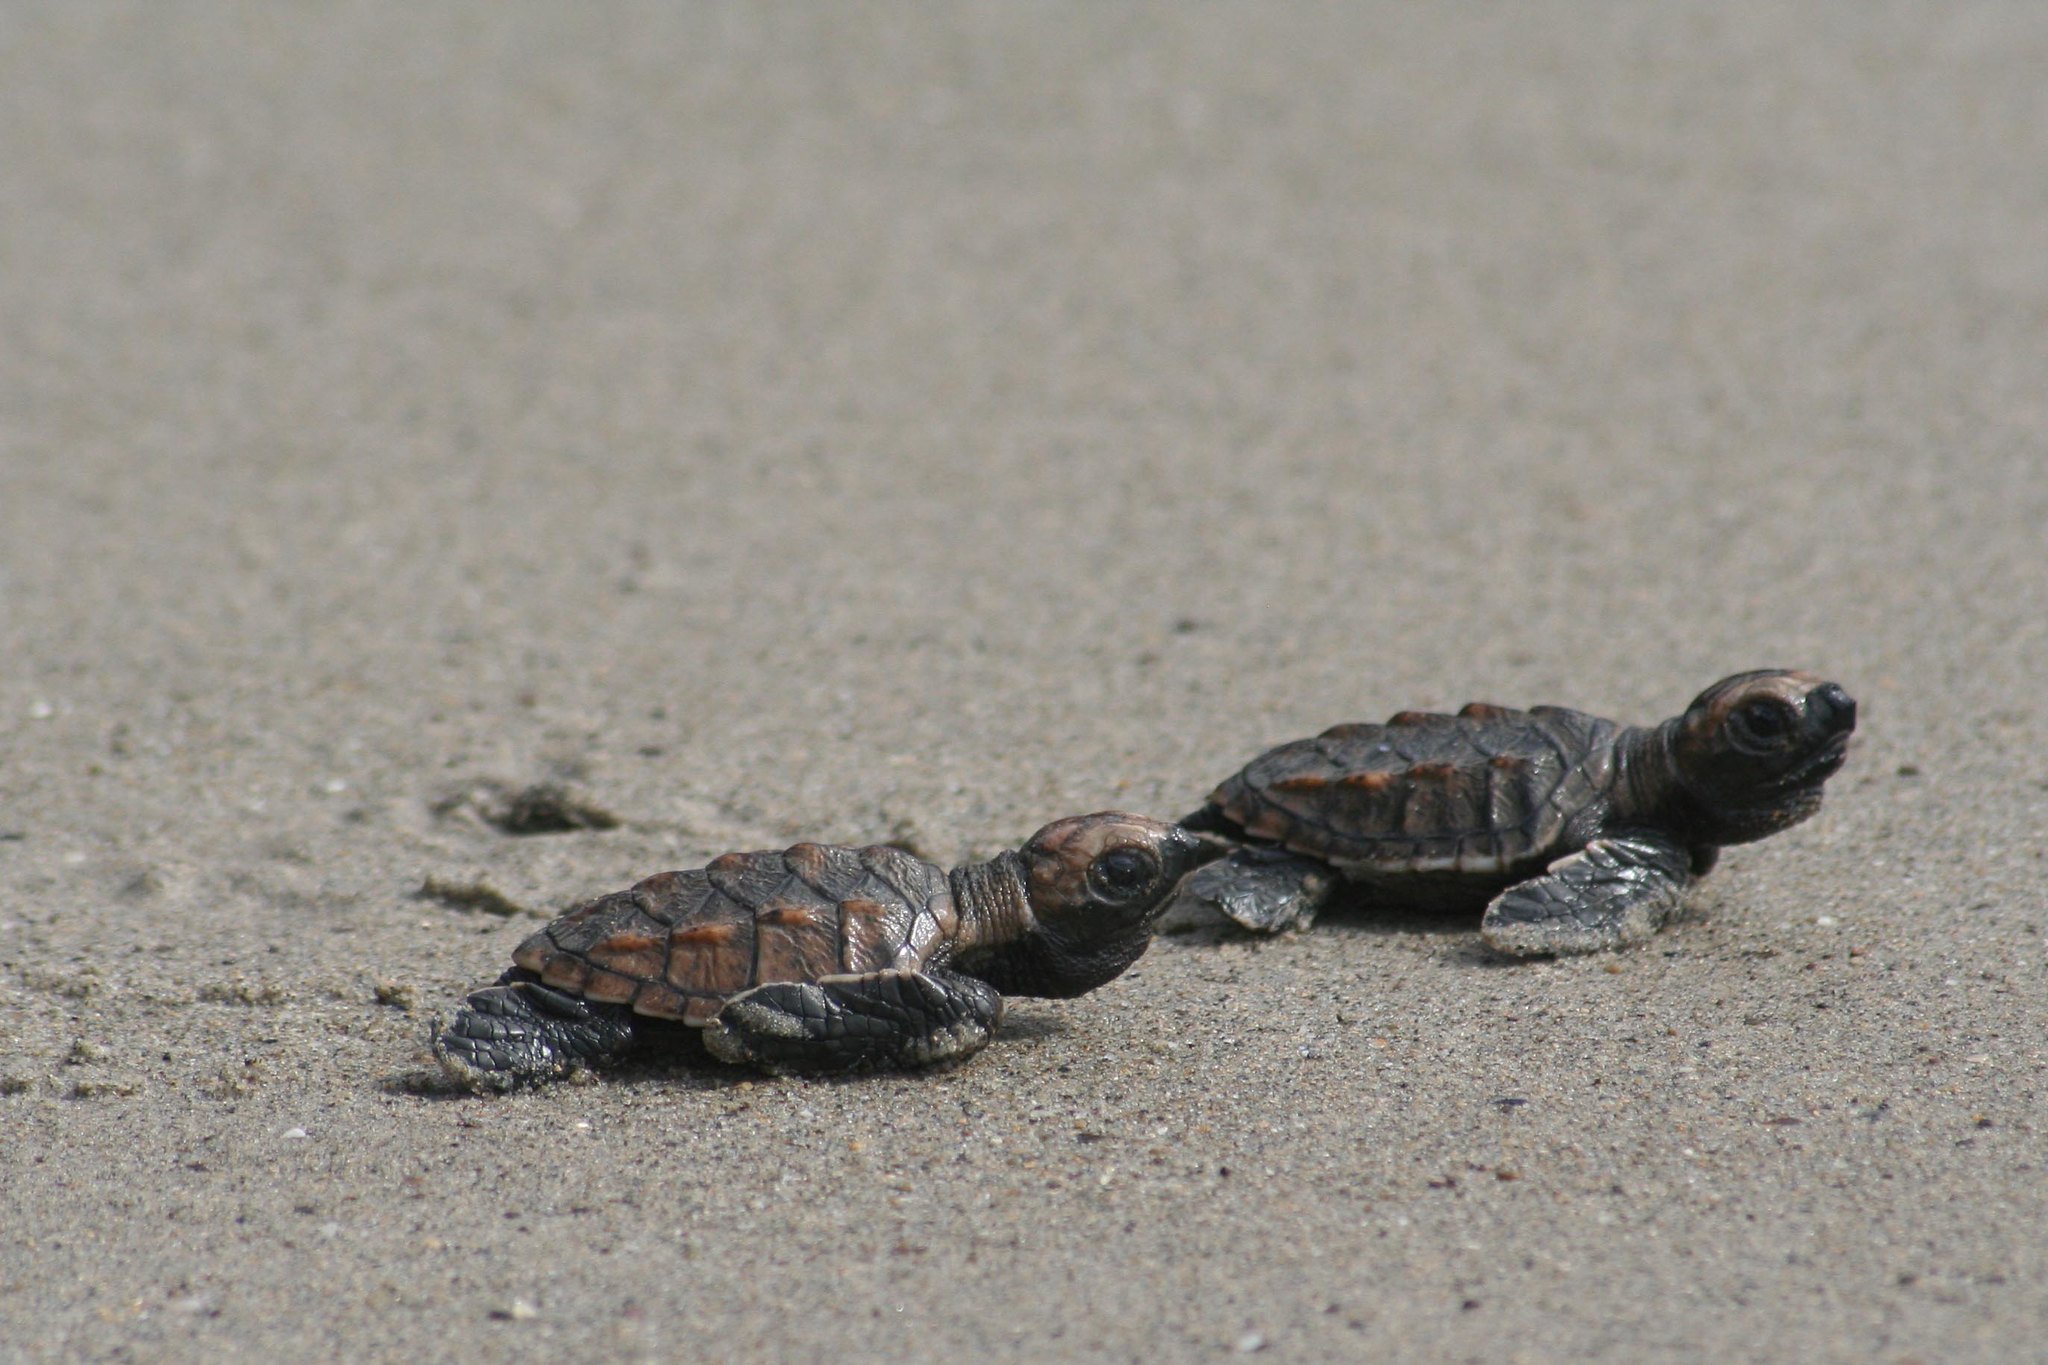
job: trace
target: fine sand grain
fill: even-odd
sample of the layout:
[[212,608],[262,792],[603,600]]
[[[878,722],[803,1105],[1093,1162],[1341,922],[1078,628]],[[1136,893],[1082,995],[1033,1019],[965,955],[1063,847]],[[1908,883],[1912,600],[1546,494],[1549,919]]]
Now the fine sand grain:
[[[2048,8],[2036,5],[1110,6],[154,5],[49,2],[0,16],[0,1359],[1616,1359],[2037,1359],[2048,1317],[2048,703]],[[1480,951],[1468,921],[1349,914],[1269,943],[1184,923],[1123,979],[1079,1002],[1018,1002],[997,1044],[949,1074],[820,1082],[659,1067],[497,1100],[440,1089],[423,1050],[430,1022],[565,903],[734,848],[893,839],[948,861],[1013,844],[1050,817],[1113,806],[1177,816],[1258,748],[1343,720],[1483,699],[1661,719],[1722,673],[1770,664],[1823,671],[1858,695],[1864,727],[1817,820],[1726,856],[1683,920],[1643,949],[1584,961],[1508,963]],[[560,819],[541,833],[507,811],[535,783]]]

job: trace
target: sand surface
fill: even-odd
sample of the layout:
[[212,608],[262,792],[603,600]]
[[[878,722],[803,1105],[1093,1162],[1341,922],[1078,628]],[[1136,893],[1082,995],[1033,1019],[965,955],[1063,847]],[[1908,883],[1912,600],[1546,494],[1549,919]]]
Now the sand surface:
[[[0,14],[0,1356],[11,1359],[1572,1359],[2037,1359],[2048,1314],[2048,702],[2048,9],[2037,5],[1045,6],[102,5],[64,1]],[[997,1044],[950,1074],[819,1082],[645,1065],[593,1084],[489,1100],[435,1088],[427,1025],[559,907],[731,848],[897,839],[947,861],[1012,845],[1050,817],[1113,806],[1176,816],[1260,747],[1341,721],[1480,698],[1661,719],[1722,673],[1771,663],[1823,671],[1862,700],[1859,743],[1816,821],[1725,857],[1683,921],[1635,952],[1513,965],[1480,951],[1468,921],[1352,914],[1270,943],[1185,924],[1114,985],[1075,1003],[1019,1002]],[[511,838],[478,818],[496,784],[555,782],[617,818],[617,828]],[[426,881],[491,891],[508,915],[418,895]]]

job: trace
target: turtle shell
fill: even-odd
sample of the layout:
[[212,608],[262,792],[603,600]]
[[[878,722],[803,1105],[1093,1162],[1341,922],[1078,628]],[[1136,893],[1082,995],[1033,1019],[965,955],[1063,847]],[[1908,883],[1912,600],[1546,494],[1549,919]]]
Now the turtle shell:
[[942,868],[891,847],[848,848],[805,843],[779,852],[726,853],[702,869],[662,873],[568,912],[525,940],[514,953],[514,962],[552,988],[595,1002],[629,1004],[636,1014],[704,1026],[730,997],[760,984],[927,965],[948,947],[959,924],[947,876]]
[[1525,711],[1475,702],[1454,715],[1408,711],[1379,724],[1339,724],[1313,738],[1282,745],[1255,759],[1211,796],[1212,807],[1250,837],[1330,862],[1355,877],[1436,873],[1513,877],[1586,839],[1605,816],[1615,778],[1615,738],[1621,729],[1612,722],[1564,708],[1540,707]]

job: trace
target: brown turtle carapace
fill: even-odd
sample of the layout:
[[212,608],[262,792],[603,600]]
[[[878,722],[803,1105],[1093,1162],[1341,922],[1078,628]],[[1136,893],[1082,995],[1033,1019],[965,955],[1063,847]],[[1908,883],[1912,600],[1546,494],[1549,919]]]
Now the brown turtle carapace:
[[1652,727],[1631,727],[1568,709],[1543,706],[1524,711],[1475,702],[1454,715],[1403,711],[1382,724],[1348,724],[1272,749],[1227,780],[1185,824],[1233,850],[1188,879],[1185,892],[1251,929],[1269,933],[1308,923],[1346,881],[1379,906],[1485,906],[1480,932],[1488,945],[1511,954],[1574,953],[1613,947],[1651,935],[1676,911],[1687,883],[1709,870],[1721,846],[1760,839],[1804,820],[1820,807],[1823,783],[1843,764],[1856,704],[1840,686],[1804,673],[1763,669],[1726,678],[1704,691],[1682,715]]
[[504,1089],[612,1060],[632,1049],[697,1036],[715,1058],[777,1070],[825,1071],[928,1065],[969,1055],[987,1043],[1002,1014],[1002,995],[1074,997],[1110,981],[1140,956],[1180,877],[1215,851],[1174,825],[1113,811],[1065,819],[1042,828],[1021,850],[948,871],[896,848],[798,845],[781,852],[728,853],[699,870],[663,873],[567,913],[522,943],[499,983],[472,993],[432,1044],[444,1067],[468,1085]]

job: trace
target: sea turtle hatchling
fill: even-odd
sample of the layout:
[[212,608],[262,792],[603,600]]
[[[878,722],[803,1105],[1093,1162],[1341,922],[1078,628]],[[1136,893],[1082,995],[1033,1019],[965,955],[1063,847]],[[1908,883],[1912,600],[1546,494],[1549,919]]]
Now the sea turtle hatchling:
[[1177,882],[1214,850],[1175,825],[1112,811],[1064,819],[1041,828],[1021,849],[949,871],[892,846],[852,848],[804,843],[780,852],[728,853],[698,870],[666,872],[572,910],[522,942],[499,983],[474,992],[432,1042],[443,1067],[467,1085],[504,1089],[613,1059],[636,1047],[683,1043],[695,1035],[716,1059],[777,1070],[825,1071],[926,1065],[969,1055],[985,1045],[1002,1016],[1002,995],[1074,997],[1116,978],[1142,954]]
[[1674,912],[1689,881],[1710,870],[1720,846],[1758,840],[1810,817],[1821,804],[1823,784],[1843,763],[1857,705],[1840,686],[1804,673],[1761,669],[1728,677],[1703,691],[1682,715],[1651,727],[1630,727],[1569,709],[1541,706],[1525,711],[1474,702],[1453,715],[1403,711],[1382,724],[1346,724],[1266,752],[1216,789],[1205,807],[1182,823],[1234,849],[1188,878],[1183,894],[1264,933],[1307,924],[1346,881],[1379,906],[1485,907],[1480,933],[1489,946],[1510,954],[1575,953],[1613,947],[1652,935]]

